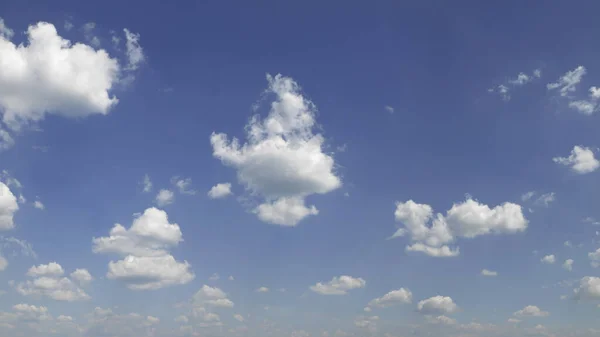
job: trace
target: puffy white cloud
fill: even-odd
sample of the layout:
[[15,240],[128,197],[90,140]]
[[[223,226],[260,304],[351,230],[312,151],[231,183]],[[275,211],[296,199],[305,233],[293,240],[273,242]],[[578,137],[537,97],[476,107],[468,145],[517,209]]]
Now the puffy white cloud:
[[192,195],[196,194],[195,190],[190,189],[192,182],[191,178],[186,178],[184,179],[176,176],[171,179],[172,183],[176,186],[179,192],[179,193],[183,194]]
[[406,251],[415,251],[422,252],[428,255],[438,257],[448,257],[459,255],[459,248],[452,248],[446,245],[453,242],[459,237],[472,238],[482,235],[493,234],[509,234],[523,231],[527,228],[528,222],[525,218],[519,205],[507,202],[493,208],[470,199],[461,203],[455,204],[447,211],[445,216],[439,213],[434,217],[432,206],[424,204],[418,204],[411,200],[396,203],[395,219],[403,224],[404,228],[399,228],[392,236],[392,238],[404,236],[408,234],[413,244],[406,247]]
[[214,199],[216,199],[223,198],[232,194],[231,189],[231,183],[226,182],[228,183],[219,183],[211,188],[208,193],[209,198]]
[[551,254],[552,255],[547,255],[543,257],[540,261],[543,263],[548,264],[554,264],[556,260],[555,256]]
[[588,253],[588,256],[591,262],[592,267],[596,268],[599,267],[600,267],[600,248],[596,250],[596,251]]
[[401,303],[412,303],[412,293],[409,289],[401,288],[400,289],[391,291],[381,297],[373,299],[368,303],[369,307],[389,307]]
[[459,307],[456,305],[451,297],[443,296],[436,296],[420,301],[417,306],[418,311],[424,314],[430,315],[431,314],[451,314],[458,311]]
[[484,269],[481,271],[481,275],[490,277],[494,277],[498,275],[499,274],[495,271],[487,270],[488,269]]
[[155,201],[158,206],[161,207],[171,204],[174,202],[174,194],[172,191],[165,189],[161,189],[155,198]]
[[582,278],[579,282],[579,287],[574,289],[575,298],[581,300],[600,300],[600,277],[595,277],[587,276]]
[[[14,220],[14,215],[19,209],[17,199],[8,186],[4,183],[0,181],[0,231],[13,229],[15,227]],[[0,77],[2,76],[0,73]]]
[[258,115],[251,118],[247,126],[247,142],[242,145],[237,139],[229,140],[226,134],[213,133],[210,138],[213,149],[213,155],[227,165],[237,169],[238,180],[253,194],[265,197],[264,207],[259,206],[255,211],[261,220],[280,225],[295,226],[303,217],[316,214],[316,208],[312,206],[304,207],[304,197],[313,194],[324,194],[339,188],[342,184],[334,169],[335,165],[334,158],[323,152],[324,136],[314,133],[316,106],[301,94],[299,86],[293,79],[279,75],[274,76],[267,75],[269,86],[267,92],[276,95],[276,100],[271,105],[269,115],[263,121]]
[[58,301],[69,301],[67,302],[87,300],[91,298],[87,293],[68,277],[63,277],[64,271],[61,265],[55,262],[44,265],[32,266],[26,274],[34,279],[15,284],[16,291],[22,295],[27,296],[45,296]]
[[312,291],[322,295],[345,295],[350,290],[355,289],[362,288],[366,286],[366,281],[361,278],[356,278],[349,276],[344,275],[337,277],[333,277],[331,281],[324,283],[319,282],[316,284],[310,287]]
[[125,69],[132,70],[136,70],[145,59],[145,56],[142,48],[139,43],[140,35],[132,32],[126,28],[122,31],[124,31],[126,39],[126,55],[128,59],[128,63]]
[[532,81],[532,77],[522,72],[520,73],[519,73],[515,79],[509,80],[509,83],[515,85],[523,85],[531,81]]
[[516,317],[544,317],[549,316],[549,312],[544,311],[539,308],[539,307],[531,305],[528,305],[522,309],[515,312],[512,314]]
[[232,308],[234,304],[228,297],[226,293],[219,288],[215,287],[211,287],[207,285],[203,285],[202,288],[195,293],[192,299],[194,305],[196,309],[201,308],[205,311],[204,306],[211,306],[225,308]]
[[263,293],[269,292],[269,288],[267,287],[261,286],[263,287],[258,287],[260,288],[256,289],[256,292]]
[[120,69],[118,61],[103,50],[96,50],[92,47],[79,43],[74,44],[58,35],[55,26],[49,23],[40,22],[27,29],[28,43],[17,45],[4,37],[0,37],[0,106],[3,116],[3,121],[13,129],[18,129],[22,123],[41,120],[48,113],[71,117],[83,117],[95,114],[106,115],[113,106],[117,104],[118,99],[110,94],[113,87],[119,80]]
[[27,275],[32,277],[47,276],[61,276],[64,274],[64,270],[61,265],[55,262],[52,262],[48,264],[42,264],[37,266],[33,266],[28,270]]
[[574,146],[571,153],[568,157],[554,157],[553,160],[554,162],[562,165],[569,166],[571,170],[579,174],[583,174],[590,173],[596,170],[600,167],[600,162],[595,157],[594,153],[591,148],[580,146]]
[[135,218],[129,230],[119,224],[115,224],[108,237],[93,238],[93,253],[111,253],[125,256],[122,260],[109,262],[107,277],[124,281],[131,290],[151,290],[179,284],[186,284],[195,278],[188,261],[180,262],[168,253],[170,248],[178,245],[183,239],[179,225],[175,223],[169,223],[167,212],[154,208],[147,208],[142,215]]
[[574,92],[577,84],[579,84],[582,78],[586,73],[586,68],[583,66],[579,66],[573,70],[567,72],[555,82],[547,84],[547,89],[550,90],[558,89],[561,96],[567,96],[570,92]]
[[243,316],[239,314],[235,314],[234,317],[234,318],[240,322],[244,322],[244,320],[245,320]]
[[597,103],[593,101],[583,100],[575,100],[577,101],[573,101],[569,102],[569,107],[582,113],[587,115],[591,115],[595,111],[597,104]]
[[153,186],[153,184],[148,174],[145,174],[143,180],[142,179],[143,192],[147,193],[151,191]]
[[569,271],[572,271],[573,267],[574,260],[572,259],[568,259],[566,260],[565,260],[562,266],[565,269]]
[[8,40],[10,40],[14,35],[14,31],[8,27],[6,25],[3,19],[0,16],[0,37],[2,37]]
[[93,278],[87,269],[76,269],[75,271],[70,274],[71,279],[72,279],[83,285],[90,283],[93,279]]
[[301,220],[310,215],[317,215],[318,211],[315,206],[306,207],[304,199],[297,197],[283,197],[276,200],[272,203],[264,203],[258,206],[254,211],[263,222],[285,226],[294,226]]
[[41,201],[37,200],[34,202],[34,206],[36,209],[43,210],[45,209],[45,206]]

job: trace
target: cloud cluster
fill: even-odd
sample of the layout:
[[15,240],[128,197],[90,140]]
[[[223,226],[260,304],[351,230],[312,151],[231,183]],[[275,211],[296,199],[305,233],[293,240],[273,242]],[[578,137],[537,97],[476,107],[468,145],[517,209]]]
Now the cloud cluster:
[[570,167],[573,172],[580,174],[585,174],[593,172],[600,167],[600,162],[595,157],[593,150],[587,147],[579,146],[575,146],[568,157],[554,157],[553,161],[558,164]]
[[116,279],[124,281],[130,289],[137,290],[157,289],[178,284],[185,284],[196,278],[187,262],[179,262],[169,253],[169,249],[179,244],[183,239],[179,225],[175,223],[171,224],[165,211],[154,208],[147,208],[142,215],[135,218],[129,230],[119,224],[115,224],[108,237],[93,238],[93,253],[116,254],[125,257],[120,261],[110,261],[107,275],[108,279]]
[[488,92],[492,93],[496,93],[500,95],[504,101],[509,101],[511,98],[510,91],[516,88],[524,85],[531,82],[535,79],[541,77],[541,69],[535,69],[530,76],[524,72],[520,72],[515,78],[509,79],[504,83],[488,89]]
[[569,98],[569,107],[580,112],[581,114],[589,115],[593,114],[597,109],[600,98],[600,88],[593,86],[588,89],[589,94],[587,99],[576,99],[570,95],[576,91],[576,86],[580,83],[583,77],[588,72],[584,66],[579,66],[574,69],[566,73],[555,82],[547,84],[547,90],[553,90],[558,89],[560,96]]
[[324,283],[320,282],[310,287],[312,291],[322,295],[345,295],[350,290],[355,289],[362,288],[366,286],[366,281],[361,278],[355,278],[351,276],[344,275],[337,277],[333,277],[331,281]]
[[305,206],[305,197],[312,194],[324,194],[339,188],[342,184],[340,178],[336,175],[333,157],[323,152],[324,137],[320,134],[315,134],[316,123],[315,116],[316,108],[313,103],[301,94],[299,86],[293,79],[279,75],[274,76],[266,75],[269,85],[267,93],[276,95],[276,100],[272,103],[268,116],[263,120],[258,116],[252,117],[246,127],[247,143],[241,144],[237,139],[229,140],[225,133],[213,133],[210,138],[213,149],[213,155],[227,165],[236,169],[238,179],[252,194],[262,196],[266,200],[253,210],[262,221],[283,226],[294,226],[305,217],[318,214],[316,206]]
[[524,216],[520,205],[508,202],[491,208],[470,198],[463,202],[455,204],[443,215],[439,213],[434,217],[433,208],[426,204],[418,204],[412,200],[396,203],[395,217],[396,221],[400,222],[405,226],[400,228],[393,234],[392,238],[408,235],[413,243],[406,247],[407,251],[421,252],[433,257],[451,257],[459,255],[459,247],[452,248],[448,245],[460,237],[467,238],[473,238],[481,235],[496,234],[510,234],[524,231],[527,227],[528,223]]
[[61,265],[55,262],[33,266],[28,270],[27,275],[33,279],[13,285],[17,292],[25,296],[43,296],[51,298],[58,301],[67,301],[69,302],[87,300],[91,298],[81,287],[91,282],[92,278],[89,272],[84,269],[78,269],[72,273],[67,277],[64,276],[64,270]]

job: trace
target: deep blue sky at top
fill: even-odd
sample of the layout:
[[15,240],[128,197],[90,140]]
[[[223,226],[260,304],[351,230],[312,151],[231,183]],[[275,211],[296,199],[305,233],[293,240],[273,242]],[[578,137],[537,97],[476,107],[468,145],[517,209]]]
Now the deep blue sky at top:
[[[266,277],[288,285],[297,281],[298,291],[315,281],[346,273],[363,276],[377,285],[365,298],[377,297],[411,275],[401,265],[420,273],[433,290],[462,292],[460,282],[436,283],[432,280],[453,271],[476,273],[495,257],[499,270],[513,258],[560,245],[567,237],[582,241],[588,233],[580,228],[564,228],[584,216],[598,216],[597,176],[580,180],[552,163],[551,157],[568,154],[573,145],[600,146],[596,116],[580,116],[552,97],[544,86],[580,63],[590,71],[582,85],[600,85],[600,46],[597,42],[599,2],[507,1],[500,7],[486,1],[380,1],[368,2],[350,1],[142,1],[57,1],[43,2],[2,0],[0,15],[16,32],[39,20],[54,23],[63,37],[81,40],[80,26],[89,21],[96,22],[98,33],[126,27],[139,34],[148,62],[132,87],[116,93],[121,101],[110,115],[75,121],[51,116],[40,124],[43,132],[24,132],[14,149],[2,154],[2,165],[16,174],[33,196],[38,194],[47,206],[47,213],[22,215],[20,235],[35,243],[37,249],[73,268],[83,256],[97,262],[94,274],[103,274],[107,258],[91,254],[91,237],[105,235],[115,221],[128,226],[132,214],[152,205],[152,195],[142,195],[137,184],[147,172],[157,188],[168,187],[172,175],[191,177],[201,196],[215,183],[235,180],[235,173],[213,158],[208,136],[215,131],[243,137],[243,128],[266,85],[265,73],[293,76],[320,110],[318,118],[331,151],[346,143],[348,151],[335,154],[345,187],[328,195],[311,197],[322,212],[291,229],[262,224],[233,199],[218,203],[181,197],[168,213],[181,225],[186,242],[176,251],[193,265],[199,279],[218,271],[224,275],[236,273],[258,287]],[[461,245],[465,254],[452,262],[405,256],[404,242],[384,240],[396,230],[393,219],[394,201],[413,199],[443,212],[469,193],[488,205],[518,200],[521,194],[530,190],[557,192],[561,207],[529,215],[531,227],[525,235],[514,237],[487,237]],[[520,89],[507,104],[486,89],[537,67],[544,72],[540,84]],[[47,223],[62,226],[69,235],[45,229]],[[76,24],[72,32],[61,30],[65,18]],[[29,151],[32,145],[49,146],[47,153]],[[374,278],[387,269],[389,281]],[[530,265],[523,263],[514,272],[526,272]],[[392,115],[384,110],[385,104],[396,108]],[[466,294],[461,303],[478,301]],[[241,185],[233,185],[238,195],[243,191]],[[507,240],[516,246],[507,250]]]

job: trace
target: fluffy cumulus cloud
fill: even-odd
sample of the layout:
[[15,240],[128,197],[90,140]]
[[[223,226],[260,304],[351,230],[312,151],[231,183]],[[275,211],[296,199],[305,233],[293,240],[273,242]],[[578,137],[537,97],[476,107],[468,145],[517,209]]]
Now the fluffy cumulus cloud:
[[512,314],[516,317],[544,317],[549,316],[549,312],[541,310],[539,307],[532,305],[528,305],[522,309],[515,312]]
[[171,181],[173,184],[181,194],[192,195],[196,194],[196,191],[192,189],[191,188],[192,181],[191,178],[181,178],[177,176],[176,176],[171,179]]
[[0,182],[0,231],[9,230],[15,227],[14,221],[14,217],[15,213],[19,210],[19,206],[17,201],[17,197],[13,194],[9,187],[4,182]]
[[417,305],[417,309],[420,313],[428,315],[441,314],[451,314],[456,312],[460,309],[454,302],[451,297],[443,296],[436,296],[420,301]]
[[156,204],[160,207],[164,207],[165,206],[173,203],[175,198],[174,193],[170,190],[165,189],[161,189],[157,195],[156,194],[155,200]]
[[335,171],[334,158],[323,151],[324,137],[320,134],[314,132],[316,125],[315,114],[316,106],[302,94],[298,85],[293,79],[279,75],[274,76],[267,75],[269,85],[267,92],[277,98],[272,102],[268,116],[264,120],[257,116],[252,117],[246,127],[247,135],[247,142],[242,144],[236,139],[229,140],[225,133],[213,133],[210,138],[213,149],[213,155],[227,165],[236,169],[239,182],[252,194],[262,196],[265,201],[253,210],[262,221],[278,225],[293,226],[309,215],[316,215],[318,211],[315,206],[305,206],[305,197],[314,194],[325,194],[338,188],[343,184]]
[[[90,282],[82,282],[76,277],[84,273],[89,276],[91,282],[91,276],[87,270],[83,269],[78,269],[68,277],[63,276],[64,270],[61,265],[55,262],[31,267],[27,272],[27,276],[31,277],[32,279],[17,284],[13,284],[17,292],[25,296],[37,296],[35,297],[45,296],[58,301],[67,301],[69,302],[87,300],[91,297],[80,287]],[[73,280],[75,275],[75,283]]]
[[351,277],[351,276],[344,275],[337,277],[333,277],[331,281],[324,283],[320,282],[310,287],[312,291],[322,295],[345,295],[350,290],[354,289],[363,288],[366,286],[366,282],[364,279]]
[[450,257],[459,255],[459,248],[447,246],[459,237],[472,238],[482,235],[495,234],[510,234],[524,231],[527,227],[528,223],[524,216],[520,205],[508,202],[491,208],[472,199],[468,199],[461,203],[455,204],[443,215],[439,213],[435,216],[432,207],[426,204],[418,204],[412,200],[396,203],[395,220],[405,225],[393,234],[392,238],[408,235],[413,243],[406,247],[407,251],[421,252],[434,257]]
[[215,287],[211,287],[207,285],[203,285],[193,296],[193,305],[203,307],[210,306],[226,308],[230,308],[234,307],[234,303],[230,300],[225,292],[219,288]]
[[573,172],[580,174],[584,174],[593,172],[600,167],[600,162],[595,157],[593,150],[587,147],[579,146],[575,146],[568,157],[554,157],[553,161],[558,164],[570,167]]
[[195,278],[190,266],[187,261],[179,262],[169,253],[169,249],[177,245],[183,240],[182,233],[178,224],[169,222],[167,212],[154,208],[147,208],[142,215],[135,218],[131,227],[127,229],[119,224],[115,224],[108,237],[93,238],[93,252],[100,253],[116,254],[124,257],[123,259],[109,262],[107,277],[111,279],[117,279],[125,282],[130,289],[137,290],[157,289],[178,284],[186,284]]
[[211,188],[207,194],[211,199],[217,199],[224,198],[232,194],[231,189],[231,183],[226,182],[228,183],[219,183]]
[[562,266],[565,270],[572,271],[573,267],[574,261],[573,259],[569,259],[565,260]]
[[582,278],[579,282],[579,286],[573,290],[576,299],[581,300],[600,300],[600,277],[595,277],[587,276]]
[[389,292],[383,296],[372,300],[368,304],[369,308],[376,307],[384,308],[403,303],[407,304],[412,302],[412,293],[409,289],[401,288],[397,290],[393,290]]
[[551,254],[552,255],[547,255],[543,257],[540,261],[543,263],[548,264],[554,264],[556,260],[555,256]]

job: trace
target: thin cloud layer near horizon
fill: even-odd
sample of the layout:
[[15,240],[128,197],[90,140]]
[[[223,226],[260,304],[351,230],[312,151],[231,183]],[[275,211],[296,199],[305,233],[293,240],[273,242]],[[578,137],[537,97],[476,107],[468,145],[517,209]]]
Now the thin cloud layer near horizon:
[[0,336],[138,337],[247,336],[263,337],[552,336],[592,337],[600,335],[600,252],[599,169],[600,47],[594,38],[598,5],[561,3],[535,8],[519,2],[446,4],[342,3],[201,4],[185,1],[175,4],[59,1],[51,4],[10,1],[0,4],[0,250]]

